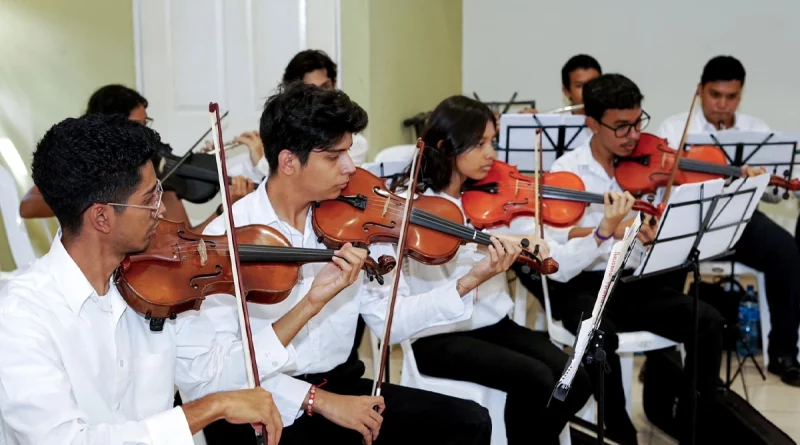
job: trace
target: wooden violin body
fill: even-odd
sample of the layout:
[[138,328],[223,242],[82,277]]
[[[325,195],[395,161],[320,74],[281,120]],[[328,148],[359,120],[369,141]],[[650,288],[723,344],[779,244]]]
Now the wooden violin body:
[[[405,199],[387,190],[382,179],[363,169],[357,168],[346,187],[337,199],[318,202],[314,207],[312,215],[313,227],[321,242],[336,249],[348,241],[356,245],[365,245],[377,242],[397,243],[400,235],[400,225]],[[444,198],[415,194],[408,227],[406,248],[410,257],[424,264],[435,265],[445,264],[455,256],[460,245],[470,242],[486,245],[491,244],[490,235],[464,226],[464,215],[456,204]],[[518,260],[532,269],[544,273],[554,273],[558,267],[556,262],[549,258],[547,270],[540,270],[542,261],[525,249]]]
[[[485,228],[503,224],[507,226],[515,217],[536,215],[535,202],[535,179],[520,173],[516,166],[495,160],[487,177],[466,187],[462,195],[462,204],[466,215],[472,225],[478,228]],[[580,177],[570,172],[546,172],[540,174],[541,202],[541,217],[543,224],[555,227],[571,227],[580,222],[588,205],[592,203],[604,203],[603,195],[586,192],[584,183]],[[634,210],[639,210],[649,214],[659,214],[658,210],[649,203],[638,201],[634,206]]]
[[[669,147],[667,140],[648,133],[642,133],[636,147],[629,156],[615,159],[615,177],[621,188],[636,196],[655,193],[658,188],[666,186],[676,158],[677,150]],[[677,185],[700,182],[727,177],[737,178],[743,175],[739,167],[729,165],[723,150],[718,147],[709,145],[692,146],[683,152],[672,185]],[[796,179],[791,181],[776,175],[772,175],[768,184],[790,190],[800,190],[800,182]]]
[[[192,233],[185,224],[161,219],[147,249],[142,252],[126,256],[115,274],[115,283],[126,302],[136,311],[151,320],[151,327],[160,327],[166,318],[173,319],[180,313],[199,309],[206,295],[220,293],[233,294],[233,279],[230,252],[226,235],[210,236]],[[332,250],[294,248],[282,234],[271,227],[260,225],[250,225],[236,228],[236,235],[239,241],[239,256],[246,300],[257,304],[276,304],[287,298],[298,281],[300,266],[306,263],[331,261]],[[378,265],[370,258],[364,268],[379,277],[392,270],[395,261],[390,257],[381,257]]]

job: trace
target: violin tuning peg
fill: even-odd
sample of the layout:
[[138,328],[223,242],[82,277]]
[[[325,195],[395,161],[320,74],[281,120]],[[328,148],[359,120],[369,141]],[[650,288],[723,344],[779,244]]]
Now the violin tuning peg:
[[522,273],[527,275],[531,274],[531,270],[529,266],[525,265],[524,264],[521,268]]
[[528,248],[530,244],[529,240],[527,238],[523,238],[520,243],[523,248]]

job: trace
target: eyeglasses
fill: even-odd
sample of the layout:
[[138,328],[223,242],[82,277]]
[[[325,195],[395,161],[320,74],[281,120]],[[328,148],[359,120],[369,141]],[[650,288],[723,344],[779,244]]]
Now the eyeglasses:
[[623,124],[616,127],[612,127],[606,124],[599,120],[600,125],[613,130],[616,137],[621,138],[626,137],[630,133],[631,129],[636,128],[636,132],[640,132],[646,128],[650,120],[650,116],[643,110],[642,113],[635,123],[629,124]]
[[128,204],[116,203],[103,203],[111,206],[120,207],[129,207],[147,209],[151,211],[151,217],[154,218],[157,216],[161,206],[163,192],[163,188],[160,180],[157,180],[157,182],[155,190],[147,205]]

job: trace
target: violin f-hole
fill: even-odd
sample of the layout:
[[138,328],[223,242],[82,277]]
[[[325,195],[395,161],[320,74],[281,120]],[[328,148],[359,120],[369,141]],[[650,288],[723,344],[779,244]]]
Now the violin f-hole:
[[204,280],[209,280],[215,278],[219,276],[224,272],[221,266],[217,264],[215,267],[215,272],[206,274],[203,274],[192,277],[189,283],[191,288],[196,290],[200,288],[200,285],[196,282]]
[[529,203],[529,199],[525,197],[525,200],[520,202],[513,202],[515,201],[505,203],[503,206],[503,212],[507,212],[509,207],[518,207],[525,206]]

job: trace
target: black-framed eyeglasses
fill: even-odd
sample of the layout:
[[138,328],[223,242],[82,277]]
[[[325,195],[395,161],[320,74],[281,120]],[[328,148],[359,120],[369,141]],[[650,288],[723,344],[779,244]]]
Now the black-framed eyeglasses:
[[630,133],[631,129],[635,128],[637,132],[640,132],[646,128],[650,120],[650,116],[642,109],[642,113],[638,119],[634,123],[628,124],[623,124],[616,127],[612,127],[606,124],[599,120],[599,124],[609,129],[613,130],[616,137],[621,138],[626,137]]

